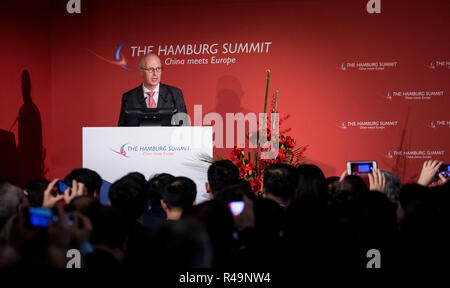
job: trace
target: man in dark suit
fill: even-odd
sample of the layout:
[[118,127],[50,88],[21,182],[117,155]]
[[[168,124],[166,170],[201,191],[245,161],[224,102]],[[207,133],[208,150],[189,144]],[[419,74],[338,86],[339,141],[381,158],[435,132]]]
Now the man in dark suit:
[[125,109],[140,108],[175,108],[178,112],[187,113],[182,91],[178,88],[160,83],[162,71],[161,59],[155,54],[147,54],[140,59],[139,66],[140,74],[143,80],[143,84],[123,94],[122,99],[122,104],[119,119],[118,126],[129,126],[137,123],[137,119],[129,119],[125,114]]

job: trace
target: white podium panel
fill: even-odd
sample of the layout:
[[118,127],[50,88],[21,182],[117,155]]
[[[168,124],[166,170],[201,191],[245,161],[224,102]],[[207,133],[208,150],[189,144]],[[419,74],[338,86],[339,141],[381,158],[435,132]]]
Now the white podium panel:
[[175,176],[184,176],[192,179],[197,184],[197,203],[207,200],[205,186],[207,179],[207,171],[209,164],[201,161],[201,155],[207,155],[212,158],[213,149],[212,132],[212,127],[83,127],[83,167],[91,169],[99,173],[104,181],[112,183],[128,173],[136,171],[142,173],[147,179],[154,174],[163,173],[169,173]]

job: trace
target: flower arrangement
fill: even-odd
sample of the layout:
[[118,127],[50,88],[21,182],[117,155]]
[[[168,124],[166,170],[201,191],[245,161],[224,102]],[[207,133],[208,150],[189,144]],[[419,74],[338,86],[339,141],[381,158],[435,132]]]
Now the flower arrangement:
[[[279,115],[277,110],[278,94],[277,90],[272,98],[271,109],[271,119],[267,118],[267,108],[268,92],[270,77],[270,69],[267,72],[267,80],[265,96],[264,115],[262,126],[258,130],[255,135],[247,135],[249,140],[256,139],[257,148],[249,149],[248,155],[243,148],[239,148],[235,147],[229,155],[229,159],[238,167],[241,178],[247,180],[251,185],[253,193],[257,195],[261,195],[261,187],[265,168],[274,163],[283,163],[292,165],[297,167],[305,162],[304,153],[308,146],[307,144],[296,148],[296,140],[287,134],[291,131],[291,127],[280,131],[279,127],[291,116],[287,115],[279,119],[275,119]],[[265,130],[267,131],[267,137],[264,137],[262,142],[258,136]],[[278,149],[272,146],[274,137],[278,137]],[[263,153],[268,153],[269,157],[262,157]],[[266,126],[270,119],[271,125]]]

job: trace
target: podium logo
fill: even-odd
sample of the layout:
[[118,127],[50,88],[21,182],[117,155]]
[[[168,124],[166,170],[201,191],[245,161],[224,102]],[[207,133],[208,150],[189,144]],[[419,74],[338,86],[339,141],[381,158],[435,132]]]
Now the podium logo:
[[110,60],[92,51],[89,51],[92,53],[101,60],[114,65],[119,66],[124,69],[128,71],[135,71],[132,69],[127,67],[127,62],[125,58],[122,53],[122,50],[126,42],[124,42],[120,44],[115,51],[114,56],[114,60]]
[[81,0],[71,0],[67,2],[66,9],[69,14],[73,14],[75,13],[80,14],[81,12]]
[[129,158],[129,155],[128,157],[125,149],[125,146],[129,143],[125,143],[127,144],[123,144],[120,148],[119,151],[117,151],[111,148],[109,149],[116,153],[124,157]]

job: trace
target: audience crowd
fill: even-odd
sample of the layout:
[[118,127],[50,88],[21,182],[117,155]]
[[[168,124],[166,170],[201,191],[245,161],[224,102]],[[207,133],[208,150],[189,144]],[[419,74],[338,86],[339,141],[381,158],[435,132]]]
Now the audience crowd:
[[[448,259],[450,195],[450,184],[441,174],[437,180],[435,176],[442,162],[430,160],[425,162],[417,182],[404,184],[391,172],[376,169],[364,179],[360,176],[343,174],[339,177],[326,178],[320,168],[314,165],[306,164],[295,167],[285,164],[274,164],[265,169],[261,195],[254,195],[248,182],[239,178],[239,170],[229,160],[223,160],[212,163],[207,172],[206,190],[210,200],[196,204],[198,186],[190,179],[164,173],[152,176],[148,181],[142,174],[135,172],[126,175],[112,184],[109,190],[109,206],[100,205],[102,178],[94,171],[83,168],[75,169],[62,180],[71,187],[62,191],[59,180],[36,179],[20,187],[6,179],[0,179],[0,267],[67,267],[67,251],[77,248],[81,256],[81,267],[93,268],[122,267],[146,267],[178,269],[197,268],[232,268],[248,270],[290,267],[297,269],[365,269],[368,261],[368,250],[378,249],[381,259],[381,269],[441,268]],[[37,225],[31,220],[36,209],[53,214],[47,224]]]

